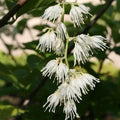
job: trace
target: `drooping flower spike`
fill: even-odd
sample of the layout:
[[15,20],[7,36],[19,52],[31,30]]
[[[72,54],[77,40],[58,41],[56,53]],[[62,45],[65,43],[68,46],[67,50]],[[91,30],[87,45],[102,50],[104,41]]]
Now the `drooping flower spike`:
[[88,59],[92,55],[96,48],[103,51],[107,48],[106,43],[107,39],[99,35],[91,36],[83,34],[77,36],[73,36],[73,37],[74,38],[70,39],[67,29],[63,20],[64,18],[64,12],[65,4],[70,4],[71,6],[70,14],[69,14],[71,19],[73,22],[74,26],[80,27],[82,23],[83,25],[84,23],[84,16],[91,15],[89,12],[88,8],[84,5],[76,3],[77,2],[71,3],[62,0],[58,0],[58,4],[50,7],[46,9],[42,17],[43,19],[54,22],[61,16],[62,19],[60,19],[61,21],[56,24],[56,29],[51,29],[43,35],[40,38],[38,46],[37,46],[42,52],[49,51],[51,52],[53,50],[57,55],[61,55],[63,56],[49,61],[46,65],[41,71],[43,75],[48,77],[51,79],[52,75],[56,79],[59,86],[58,87],[56,91],[47,98],[47,102],[45,103],[44,107],[50,111],[55,112],[56,107],[59,106],[63,105],[63,111],[65,114],[65,120],[71,119],[72,120],[75,118],[79,118],[79,116],[77,112],[77,108],[75,102],[79,103],[81,102],[83,93],[84,95],[88,94],[89,90],[93,90],[95,88],[96,84],[100,82],[99,79],[87,73],[83,73],[82,71],[76,71],[76,69],[70,69],[67,55],[68,51],[69,41],[72,40],[74,41],[75,45],[72,52],[73,52],[74,60],[74,65],[82,63],[85,63]]

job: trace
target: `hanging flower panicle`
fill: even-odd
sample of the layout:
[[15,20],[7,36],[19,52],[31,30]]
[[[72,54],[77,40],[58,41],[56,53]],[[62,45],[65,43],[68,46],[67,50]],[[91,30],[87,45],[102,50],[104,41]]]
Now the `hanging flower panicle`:
[[[74,25],[80,27],[82,23],[83,25],[84,23],[84,18],[88,16],[88,15],[92,16],[89,12],[88,8],[84,5],[76,3],[70,3],[60,0],[57,5],[52,6],[48,8],[47,8],[42,16],[43,19],[46,20],[54,22],[59,19],[57,18],[61,17],[60,21],[58,21],[56,29],[48,30],[45,34],[40,37],[38,46],[37,47],[41,52],[50,51],[48,52],[54,51],[56,55],[60,55],[62,56],[55,59],[49,61],[46,65],[41,71],[43,76],[46,76],[50,78],[54,77],[54,80],[56,80],[58,85],[59,85],[57,90],[47,98],[47,101],[43,107],[50,111],[55,112],[56,107],[59,106],[63,105],[63,111],[65,114],[65,120],[69,119],[73,120],[75,118],[79,118],[76,105],[75,102],[79,103],[81,102],[83,93],[84,95],[88,94],[89,90],[94,90],[96,84],[100,82],[99,79],[87,73],[83,73],[82,71],[78,71],[75,69],[70,69],[69,63],[68,60],[68,55],[67,57],[69,42],[70,38],[65,24],[63,20],[64,20],[65,3],[66,4],[70,4],[71,6],[70,14],[69,14],[72,21]],[[74,36],[72,40],[74,41],[75,45],[73,51],[74,61],[74,65],[82,63],[83,64],[87,61],[89,57],[93,55],[94,51],[97,49],[104,51],[107,47],[106,45],[107,41],[107,39],[99,35],[91,36],[83,34],[76,36]]]

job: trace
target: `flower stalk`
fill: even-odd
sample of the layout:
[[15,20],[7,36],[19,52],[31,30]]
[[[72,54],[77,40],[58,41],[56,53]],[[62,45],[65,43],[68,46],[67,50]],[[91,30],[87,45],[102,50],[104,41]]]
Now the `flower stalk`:
[[68,55],[68,51],[69,39],[68,34],[67,37],[66,42],[65,55],[65,60],[66,64],[68,67],[69,68]]

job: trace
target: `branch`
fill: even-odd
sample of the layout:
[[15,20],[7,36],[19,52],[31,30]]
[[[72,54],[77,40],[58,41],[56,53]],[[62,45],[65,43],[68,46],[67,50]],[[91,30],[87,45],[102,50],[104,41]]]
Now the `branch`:
[[2,41],[8,52],[8,53],[13,61],[16,63],[17,63],[11,52],[12,52],[10,48],[9,50],[9,45],[7,44],[6,43],[0,34],[0,40]]
[[40,81],[40,82],[37,86],[31,93],[28,97],[28,98],[21,102],[22,107],[25,108],[31,101],[38,92],[41,87],[44,86],[44,85],[49,78],[47,77],[43,77]]
[[83,31],[82,33],[87,34],[85,33],[89,33],[88,32],[91,28],[97,21],[107,10],[111,5],[114,0],[109,0],[104,7],[97,15],[89,24],[88,26],[87,24],[87,26]]
[[8,24],[9,24],[9,22],[10,18],[11,18],[18,12],[20,8],[22,8],[25,3],[29,1],[30,0],[18,0],[18,1],[14,7],[0,20],[0,27],[2,27]]

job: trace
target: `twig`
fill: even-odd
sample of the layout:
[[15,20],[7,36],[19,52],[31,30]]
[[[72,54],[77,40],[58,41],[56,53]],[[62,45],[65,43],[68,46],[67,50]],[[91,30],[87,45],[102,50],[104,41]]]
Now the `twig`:
[[100,60],[100,64],[97,72],[99,75],[103,67],[104,60]]
[[104,7],[97,15],[89,24],[88,26],[87,24],[87,26],[83,31],[82,33],[86,34],[86,32],[87,34],[89,30],[97,21],[107,10],[111,5],[114,0],[109,0]]
[[49,77],[43,77],[38,85],[31,93],[28,97],[28,98],[23,101],[22,104],[22,105],[24,109],[31,101],[38,92],[41,87],[44,86],[44,85],[46,82],[48,78]]
[[27,1],[30,1],[28,0],[18,0],[18,1],[14,7],[0,20],[0,27],[2,27],[8,24],[9,24],[10,17],[11,19],[19,10]]
[[8,52],[8,53],[13,61],[16,63],[17,63],[17,62],[13,56],[11,52],[11,48],[10,50],[8,44],[6,44],[6,43],[0,34],[0,40],[2,41]]
[[[25,109],[30,103],[32,99],[33,99],[40,89],[45,83],[48,79],[47,77],[43,77],[38,85],[31,93],[28,97],[28,98],[22,101],[19,106],[21,106],[22,109]],[[19,114],[21,115],[17,115],[14,119],[15,120],[22,120],[23,118],[23,114]]]

